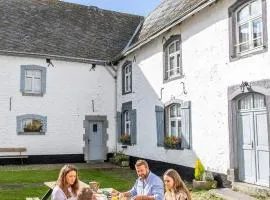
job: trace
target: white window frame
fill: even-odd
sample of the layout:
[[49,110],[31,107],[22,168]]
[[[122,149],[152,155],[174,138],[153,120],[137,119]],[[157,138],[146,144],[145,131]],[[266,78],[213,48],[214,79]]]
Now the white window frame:
[[[131,125],[130,116],[130,112],[127,110],[128,111],[124,111],[124,126],[125,134],[130,135],[130,130],[131,126],[129,125]],[[127,125],[129,128],[130,129],[127,129]]]
[[[171,79],[176,77],[180,77],[182,74],[181,65],[180,44],[180,40],[174,40],[167,46],[167,50],[166,48],[168,58],[167,59],[167,70],[168,71],[164,72],[168,74],[168,79]],[[174,45],[174,48],[172,53],[171,54],[169,50],[172,45]],[[171,58],[174,58],[173,63],[173,67],[171,67]],[[176,49],[177,45],[178,42],[179,46],[179,48],[178,50]],[[171,72],[173,73],[172,75],[170,74]]]
[[124,68],[124,92],[126,93],[131,91],[131,64],[127,64]]
[[[260,0],[253,0],[255,1],[251,1],[245,4],[238,9],[237,9],[235,13],[236,25],[236,30],[235,28],[236,34],[236,45],[235,43],[236,53],[239,55],[244,55],[254,51],[262,50],[263,48],[263,25],[264,27],[262,16],[262,9],[261,10],[257,15],[253,16],[251,16],[251,5],[252,3],[257,1],[260,2],[262,8],[262,1]],[[244,24],[248,24],[248,29],[249,37],[247,41],[242,43],[239,42],[240,39],[239,32],[240,27],[244,25]],[[253,38],[253,22],[257,20],[260,20],[261,22],[261,37],[257,37],[256,39]],[[244,7],[248,7],[249,11],[249,15],[246,19],[239,22],[238,19],[238,14]],[[247,43],[248,47],[248,49],[243,51],[240,51],[240,46]],[[254,42],[252,41],[260,39],[261,41],[261,45],[254,47]]]
[[[25,85],[25,91],[23,92],[28,93],[40,94],[42,89],[42,81],[41,83],[42,75],[42,71],[37,69],[26,69],[24,73],[25,73],[25,81],[24,79]],[[27,83],[27,79],[30,79],[31,81],[30,87],[28,89],[27,86],[28,86]],[[39,89],[37,86],[37,81],[39,81]],[[27,72],[31,72],[32,75],[29,75],[31,74]]]
[[[181,108],[181,104],[177,103],[174,103],[174,104],[169,105],[168,111],[169,111],[168,115],[169,123],[169,127],[168,136],[175,136],[180,138],[181,136],[181,122],[182,124],[181,115],[181,111],[180,113]],[[175,122],[176,131],[176,135],[172,135],[171,126],[171,122]],[[171,116],[171,108],[172,108],[175,107],[176,111],[175,109],[176,114],[175,116]],[[179,129],[180,126],[180,132],[178,131]]]

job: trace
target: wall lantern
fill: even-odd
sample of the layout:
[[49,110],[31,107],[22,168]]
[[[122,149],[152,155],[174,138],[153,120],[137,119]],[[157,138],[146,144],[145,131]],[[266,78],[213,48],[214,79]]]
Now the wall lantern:
[[53,68],[54,66],[50,58],[46,58],[46,62],[48,65],[49,68],[50,64]]
[[245,87],[249,92],[251,89],[251,84],[246,81],[242,81],[241,85],[240,86],[241,91],[242,93],[245,92]]

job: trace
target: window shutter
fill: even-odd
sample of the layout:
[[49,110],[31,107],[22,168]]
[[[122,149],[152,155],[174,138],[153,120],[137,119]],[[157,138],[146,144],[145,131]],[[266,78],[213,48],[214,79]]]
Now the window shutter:
[[137,129],[136,125],[137,125],[136,109],[134,109],[130,111],[131,127],[131,144],[136,144],[137,133]]
[[118,142],[120,142],[121,130],[121,112],[117,112],[116,116],[116,120],[117,132],[117,138]]
[[156,121],[157,135],[157,146],[164,146],[164,108],[160,106],[155,106],[156,117]]
[[181,108],[182,126],[181,143],[181,147],[189,149],[191,146],[191,125],[190,108],[191,102],[189,101],[185,101],[187,102],[183,102],[182,106],[181,104]]
[[165,107],[165,136],[168,136],[169,134],[169,106]]
[[23,92],[24,92],[25,88],[25,67],[23,66],[21,66],[21,70],[20,83],[20,91]]
[[44,68],[41,70],[41,94],[44,94],[46,91],[46,72],[47,74],[46,70],[48,69]]
[[166,73],[168,70],[168,53],[167,46],[164,46],[164,50],[163,57],[164,55],[163,59],[164,65],[163,63],[164,67],[163,76],[163,80],[167,80],[168,78],[168,74]]

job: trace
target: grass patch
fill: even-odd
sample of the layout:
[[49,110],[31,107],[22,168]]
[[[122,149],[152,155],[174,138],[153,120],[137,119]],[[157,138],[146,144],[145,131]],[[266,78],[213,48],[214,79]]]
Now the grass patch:
[[[53,181],[57,179],[60,168],[64,165],[58,165],[55,167],[44,165],[35,166],[33,167],[25,165],[24,167],[11,166],[9,167],[0,168],[0,194],[1,200],[21,200],[27,197],[37,197],[41,198],[45,194],[48,189],[43,183],[47,181]],[[120,191],[125,191],[131,188],[134,184],[137,177],[135,171],[127,168],[105,169],[95,169],[85,166],[87,165],[77,166],[79,170],[79,176],[80,180],[86,183],[93,181],[99,181],[102,188],[112,187]],[[220,200],[220,198],[217,198],[208,193],[208,191],[200,190],[192,191],[193,200],[204,200],[202,199]],[[189,189],[192,186],[188,184]]]

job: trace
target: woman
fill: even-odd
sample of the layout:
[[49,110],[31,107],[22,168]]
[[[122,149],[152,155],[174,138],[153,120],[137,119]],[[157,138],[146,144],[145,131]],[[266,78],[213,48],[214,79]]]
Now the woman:
[[78,172],[75,166],[69,165],[64,165],[60,171],[56,186],[53,190],[52,195],[52,200],[77,200],[77,194],[79,187]]
[[189,191],[185,185],[177,171],[173,169],[170,169],[166,171],[163,176],[166,191],[165,194],[165,200],[190,200],[192,199]]

